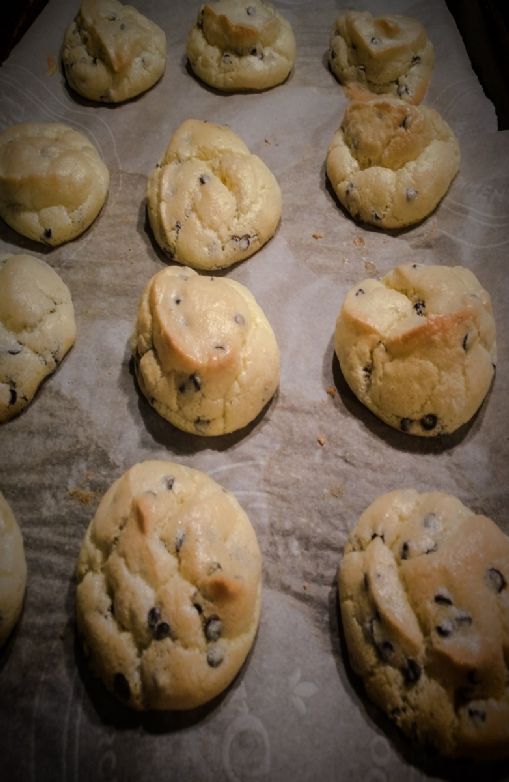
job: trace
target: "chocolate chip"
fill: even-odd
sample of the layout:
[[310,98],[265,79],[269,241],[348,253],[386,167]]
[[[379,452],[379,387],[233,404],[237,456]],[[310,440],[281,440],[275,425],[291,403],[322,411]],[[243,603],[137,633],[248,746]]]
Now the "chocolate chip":
[[182,224],[180,220],[177,220],[174,228],[176,234],[177,236],[182,227]]
[[197,416],[194,420],[194,425],[206,427],[210,424],[210,419],[207,419],[200,416]]
[[365,573],[363,579],[363,584],[366,591],[369,590],[369,577],[367,573]]
[[174,477],[167,475],[169,476],[164,476],[162,480],[167,489],[171,491],[174,487],[175,481]]
[[371,382],[372,375],[373,369],[373,364],[371,363],[364,366],[362,372],[363,370],[363,373],[366,385],[369,386]]
[[17,348],[8,349],[7,352],[9,355],[17,355],[22,352],[23,348],[20,344],[18,348]]
[[335,59],[337,55],[334,49],[330,49],[329,51],[329,55],[330,59]]
[[435,428],[437,424],[438,420],[437,416],[433,414],[427,414],[422,417],[420,421],[422,428],[429,431]]
[[214,615],[206,619],[204,626],[204,630],[205,636],[207,640],[213,642],[217,641],[220,637],[222,633],[222,623],[218,616]]
[[417,191],[414,187],[410,187],[406,189],[406,200],[408,201],[414,201],[417,195]]
[[356,290],[355,296],[357,296],[365,294],[365,293],[364,289],[360,288]]
[[411,115],[407,114],[403,119],[401,123],[401,127],[405,129],[409,128],[412,122],[412,120]]
[[224,52],[222,58],[225,63],[231,63],[232,61],[232,56],[228,52]]
[[96,65],[97,63],[97,57],[94,56],[92,61],[93,65]]
[[425,312],[425,302],[422,300],[418,300],[414,303],[413,307],[417,315],[422,316],[424,316]]
[[153,632],[154,638],[157,640],[162,640],[170,635],[170,626],[167,622],[163,621],[159,622]]
[[161,615],[159,607],[153,606],[149,611],[147,617],[147,623],[150,630],[154,631],[160,619]]
[[174,300],[177,306],[181,304],[182,299],[180,297],[176,296]]
[[416,55],[412,57],[411,64],[414,65],[421,63],[421,57],[418,55]]
[[473,670],[468,671],[467,678],[470,684],[475,685],[480,684],[481,680],[479,673],[476,669],[471,669]]
[[378,653],[382,660],[388,661],[394,652],[394,646],[391,642],[387,640],[383,640],[382,642],[374,644]]
[[252,6],[248,6],[247,8],[246,6],[246,11],[247,15],[251,16],[252,15],[256,15],[256,8]]
[[129,684],[125,676],[121,673],[116,673],[113,680],[113,691],[120,699],[124,701],[128,701],[130,697],[130,689]]
[[373,35],[370,41],[372,45],[376,46],[380,44],[380,39],[377,37]]
[[43,234],[44,238],[48,239],[52,238],[52,229],[50,228],[46,228]]
[[453,605],[453,601],[446,595],[440,592],[435,595],[434,599],[435,603],[439,604],[440,605],[445,605],[449,606]]
[[382,216],[376,211],[373,211],[372,214],[372,218],[376,221],[380,221],[382,220]]
[[181,549],[185,539],[185,535],[184,531],[180,530],[177,533],[175,541],[175,547],[177,554]]
[[193,373],[190,377],[189,379],[194,387],[197,392],[201,389],[202,383],[200,376],[195,373]]
[[465,625],[470,626],[472,623],[472,617],[469,613],[465,612],[460,612],[455,616],[455,621],[457,625]]
[[10,388],[9,405],[13,405],[16,404],[18,396],[17,392],[15,388],[11,386]]
[[193,602],[193,606],[198,613],[199,614],[201,615],[203,613],[203,609],[201,605],[199,603],[195,602]]
[[207,183],[210,179],[210,177],[206,174],[202,174],[201,176],[200,174],[199,181],[201,185],[203,185]]
[[500,571],[495,568],[488,568],[485,573],[485,581],[488,587],[492,590],[498,594],[507,586],[507,582],[503,575]]
[[354,183],[350,181],[347,186],[345,190],[345,194],[348,196],[351,194],[355,187]]
[[207,573],[209,575],[211,575],[218,570],[222,570],[222,567],[220,563],[216,561],[217,562],[213,562],[208,566]]
[[214,648],[209,649],[207,653],[207,662],[209,666],[214,668],[219,666],[223,662],[224,656],[223,652],[216,647],[212,647]]
[[409,432],[412,424],[412,419],[405,417],[400,420],[400,427],[401,431],[405,432]]
[[408,86],[404,84],[400,84],[397,89],[397,93],[400,98],[404,95],[408,95],[409,94],[409,90]]
[[371,540],[374,540],[375,538],[379,538],[383,541],[381,542],[385,542],[384,535],[383,533],[378,533],[374,532],[371,537]]
[[479,722],[484,723],[486,720],[486,712],[482,709],[477,708],[473,707],[469,707],[467,711],[469,717],[475,722]]
[[448,637],[453,633],[454,629],[452,623],[447,620],[442,623],[436,626],[435,629],[438,635],[443,638]]
[[421,667],[416,661],[411,658],[407,658],[405,665],[402,671],[404,679],[407,684],[414,684],[420,679],[422,671]]
[[237,313],[234,317],[234,321],[239,325],[245,325],[245,319],[243,315],[239,313]]

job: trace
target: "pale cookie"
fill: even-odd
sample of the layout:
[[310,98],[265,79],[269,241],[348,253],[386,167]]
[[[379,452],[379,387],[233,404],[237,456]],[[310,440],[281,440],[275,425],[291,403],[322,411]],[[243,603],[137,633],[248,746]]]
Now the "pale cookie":
[[265,90],[281,83],[287,78],[294,65],[296,52],[295,38],[291,26],[270,3],[259,0],[219,0],[201,6],[195,26],[191,29],[187,43],[187,55],[191,68],[203,82],[222,91],[229,92],[245,90]]
[[136,709],[190,709],[205,703],[223,691],[237,675],[253,643],[259,621],[261,601],[261,555],[253,527],[237,500],[203,472],[165,461],[146,461],[131,468],[107,490],[87,531],[78,560],[76,605],[78,629],[93,667],[108,689],[127,705]]
[[194,119],[188,119],[176,130],[161,160],[149,177],[147,192],[148,217],[157,243],[176,260],[193,268],[211,270],[227,267],[254,254],[273,236],[281,216],[281,192],[276,179],[262,160],[250,152],[242,140],[228,128]]
[[21,613],[25,591],[27,570],[22,534],[11,509],[0,491],[0,646],[6,641],[18,619]]
[[159,272],[150,280],[143,293],[132,343],[136,373],[140,388],[159,414],[183,431],[201,435],[220,435],[240,429],[255,419],[274,394],[279,383],[279,351],[273,331],[265,315],[248,289],[234,280],[218,277],[202,277],[189,268],[169,267]]
[[412,489],[391,492],[375,500],[363,513],[348,537],[338,575],[342,622],[352,667],[362,677],[367,693],[407,735],[447,755],[496,756],[509,754],[509,538],[487,517],[473,514],[455,497],[437,492],[420,494]]
[[422,220],[432,212],[446,193],[459,168],[460,152],[457,140],[449,126],[433,108],[412,106],[398,99],[378,98],[368,101],[354,101],[347,106],[341,126],[333,137],[327,153],[327,175],[340,202],[355,219],[379,227],[392,229],[406,227]]
[[490,297],[470,270],[460,266],[454,267],[405,264],[395,268],[380,280],[366,279],[350,290],[346,297],[336,322],[335,349],[344,378],[359,400],[390,426],[413,435],[431,436],[451,433],[470,420],[482,403],[490,387],[496,365],[496,335]]
[[85,231],[96,218],[106,199],[109,183],[109,172],[92,143],[81,133],[62,123],[22,123],[10,127],[0,134],[0,215],[11,228],[30,239],[54,246],[73,239]]
[[33,397],[44,378],[53,372],[74,343],[76,332],[73,306],[69,290],[57,273],[43,261],[27,255],[14,255],[0,260],[0,422],[7,421],[25,408]]
[[68,83],[77,92],[86,98],[94,101],[118,103],[134,97],[146,91],[160,79],[164,71],[166,62],[166,37],[163,30],[136,10],[133,6],[124,5],[116,0],[82,0],[80,9],[65,34],[61,55]]
[[420,103],[426,92],[434,65],[434,50],[423,25],[415,19],[397,14],[374,18],[369,11],[347,11],[336,19],[330,40],[329,53],[329,63],[332,71],[338,80],[349,88],[354,97],[358,86],[377,94],[391,94],[413,104]]

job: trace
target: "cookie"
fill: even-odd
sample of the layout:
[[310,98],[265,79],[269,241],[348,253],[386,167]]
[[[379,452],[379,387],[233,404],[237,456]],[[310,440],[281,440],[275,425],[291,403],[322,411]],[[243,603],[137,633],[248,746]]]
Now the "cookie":
[[270,3],[260,0],[247,0],[243,2],[236,0],[220,0],[201,6],[196,23],[189,33],[187,44],[187,54],[190,67],[203,82],[221,91],[228,92],[247,90],[266,90],[283,82],[289,75],[295,62],[296,48],[294,35],[291,26]]
[[412,435],[431,436],[451,433],[470,420],[482,403],[493,379],[496,361],[496,334],[490,297],[470,270],[463,267],[429,266],[418,264],[404,264],[392,270],[380,280],[366,278],[348,292],[336,322],[335,349],[344,378],[359,400],[390,426]]
[[84,537],[77,567],[76,611],[78,628],[93,667],[108,689],[133,709],[191,709],[211,700],[226,688],[238,673],[253,643],[259,621],[261,598],[261,555],[253,527],[235,498],[203,472],[166,461],[146,461],[131,468],[107,490]]
[[74,343],[76,332],[73,306],[69,290],[57,273],[42,260],[26,255],[14,255],[0,260],[0,422],[6,421],[21,412],[31,401],[43,379],[54,371]]
[[265,315],[248,289],[236,281],[226,278],[200,276],[190,268],[168,267],[156,274],[148,283],[142,296],[132,343],[136,375],[140,388],[159,414],[181,430],[200,435],[220,435],[240,429],[255,419],[274,394],[279,383],[279,351],[273,331]]
[[157,243],[177,261],[197,269],[213,270],[227,267],[254,254],[273,236],[281,217],[281,191],[275,178],[262,160],[250,152],[242,140],[229,128],[190,118],[176,130],[161,160],[149,177],[147,192],[148,217]]
[[420,493],[410,488],[380,496],[363,513],[348,537],[338,575],[342,622],[352,668],[361,676],[368,694],[408,736],[449,756],[495,757],[509,752],[509,538],[486,516],[474,514],[454,497],[440,492]]
[[356,220],[382,228],[394,229],[410,226],[430,215],[444,196],[459,169],[460,153],[457,139],[448,125],[433,108],[412,106],[398,99],[378,98],[368,101],[354,101],[347,106],[341,126],[334,135],[327,153],[327,176],[341,204]]
[[166,37],[163,30],[136,10],[133,6],[124,5],[116,0],[82,0],[80,9],[65,33],[61,56],[67,82],[78,93],[89,100],[116,103],[130,99],[148,90],[162,77],[166,62]]
[[336,19],[330,40],[329,53],[330,69],[341,83],[348,86],[352,98],[359,94],[357,86],[372,93],[392,95],[412,104],[419,104],[426,93],[434,65],[434,50],[423,25],[415,19],[398,14],[375,17],[368,11],[347,11]]
[[96,218],[106,199],[109,183],[109,172],[92,143],[81,133],[62,123],[21,123],[10,127],[0,134],[0,217],[15,231],[35,241],[54,246],[73,239],[85,231]]
[[27,570],[22,534],[11,508],[0,491],[0,646],[6,641],[18,619],[21,613],[25,591]]

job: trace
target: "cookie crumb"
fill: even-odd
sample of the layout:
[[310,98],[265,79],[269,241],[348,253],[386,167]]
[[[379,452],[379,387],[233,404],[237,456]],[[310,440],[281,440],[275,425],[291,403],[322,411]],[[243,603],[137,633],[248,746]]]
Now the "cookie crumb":
[[358,247],[362,247],[365,245],[365,241],[363,237],[359,235],[354,237],[353,242],[354,246]]
[[96,493],[92,491],[76,487],[69,490],[69,496],[76,500],[83,505],[88,505],[95,499]]
[[371,275],[376,275],[378,274],[378,270],[376,266],[373,262],[368,260],[369,261],[364,261],[364,266],[366,273],[370,274]]
[[51,54],[47,56],[47,72],[49,76],[53,76],[57,71],[58,70],[57,63],[54,57]]
[[332,497],[338,498],[343,496],[345,490],[343,485],[342,484],[338,484],[334,486],[332,486],[329,490],[329,492]]
[[317,232],[313,232],[315,233],[312,233],[312,237],[317,240],[323,238],[323,234]]
[[317,438],[317,442],[322,448],[326,443],[327,441],[325,436],[323,435],[319,435]]
[[336,387],[333,385],[331,385],[326,388],[326,392],[332,399],[336,395],[337,391]]

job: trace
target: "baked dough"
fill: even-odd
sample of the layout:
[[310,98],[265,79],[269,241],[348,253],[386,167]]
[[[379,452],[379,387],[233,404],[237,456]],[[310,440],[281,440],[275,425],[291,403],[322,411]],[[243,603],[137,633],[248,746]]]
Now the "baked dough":
[[279,351],[272,328],[253,296],[246,287],[231,279],[201,276],[189,268],[169,267],[156,274],[146,286],[141,301],[132,345],[137,378],[141,389],[149,401],[162,416],[183,431],[201,435],[221,435],[244,427],[257,416],[276,391],[279,380]]
[[0,216],[17,232],[33,240],[54,246],[73,239],[85,231],[96,218],[106,199],[109,183],[109,172],[92,143],[81,133],[62,123],[21,123],[8,128],[0,134]]
[[451,433],[471,418],[479,408],[490,387],[496,363],[496,335],[490,297],[470,270],[463,267],[430,266],[419,264],[405,264],[395,268],[380,280],[365,279],[349,291],[337,319],[335,337],[335,349],[344,378],[354,393],[374,414],[393,427],[413,435],[428,436]]
[[408,736],[427,745],[431,744],[443,754],[492,757],[509,754],[509,538],[486,516],[474,514],[454,497],[440,492],[420,493],[410,488],[391,492],[375,500],[359,518],[346,543],[338,577],[342,621],[352,668],[362,677],[367,693]]
[[30,402],[43,379],[54,371],[75,341],[76,331],[73,306],[69,289],[55,271],[42,260],[26,255],[14,255],[0,260],[0,422],[6,421],[21,412]]
[[368,11],[347,11],[336,19],[330,40],[329,63],[332,71],[339,81],[348,86],[351,96],[358,95],[357,86],[378,94],[391,94],[413,104],[419,104],[425,95],[432,73],[434,62],[434,50],[423,25],[415,19],[398,14],[375,17]]
[[191,68],[203,82],[222,91],[229,92],[247,90],[265,90],[281,83],[287,78],[294,65],[296,50],[295,40],[291,26],[276,10],[271,4],[262,0],[220,0],[201,6],[195,26],[191,29],[187,43],[187,55]]
[[94,669],[106,686],[125,704],[136,709],[190,709],[203,704],[222,692],[236,676],[252,645],[259,622],[261,597],[261,556],[256,536],[247,516],[234,497],[202,472],[166,461],[146,461],[131,468],[107,490],[86,533],[78,560],[76,606],[78,629]]
[[273,236],[281,216],[281,192],[276,179],[260,158],[250,152],[242,140],[228,128],[196,119],[188,119],[176,130],[161,160],[149,177],[147,193],[148,216],[157,243],[176,260],[193,268],[209,270],[227,267],[252,255]]
[[160,79],[164,71],[166,62],[166,37],[163,30],[136,10],[133,6],[124,5],[116,0],[82,0],[80,9],[65,34],[62,50],[62,61],[68,83],[77,93],[92,101],[119,103],[146,91]]
[[25,591],[27,570],[22,535],[11,508],[0,491],[0,646],[6,641],[18,619],[21,613]]
[[446,193],[459,168],[460,152],[456,138],[447,124],[433,108],[412,106],[398,99],[379,98],[368,101],[354,101],[347,106],[341,126],[333,137],[327,153],[327,175],[340,202],[355,219],[379,227],[392,229],[406,227],[422,220],[432,212]]

